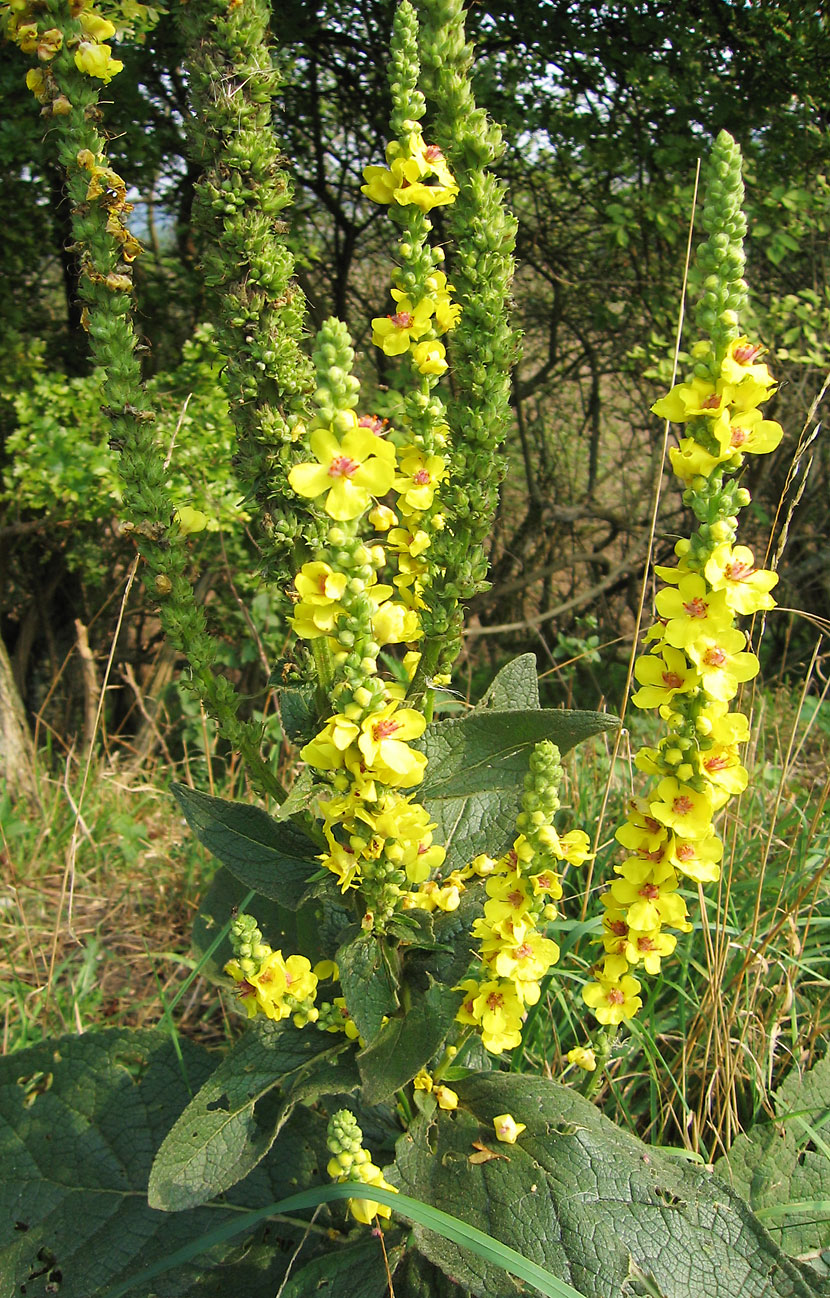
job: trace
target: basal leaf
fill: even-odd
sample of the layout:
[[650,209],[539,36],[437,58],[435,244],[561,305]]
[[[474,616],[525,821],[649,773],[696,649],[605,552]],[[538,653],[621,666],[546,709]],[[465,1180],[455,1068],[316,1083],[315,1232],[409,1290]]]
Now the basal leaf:
[[[609,1298],[629,1294],[658,1294],[663,1298],[815,1298],[819,1290],[806,1280],[803,1271],[780,1250],[740,1198],[709,1174],[643,1144],[603,1117],[592,1104],[561,1085],[523,1075],[492,1073],[475,1075],[454,1084],[461,1101],[455,1114],[421,1115],[398,1143],[396,1163],[402,1191],[458,1215],[507,1244],[591,1298]],[[494,1267],[444,1239],[415,1226],[416,1245],[437,1266],[480,1298],[514,1298],[517,1285]],[[527,1125],[514,1146],[497,1142],[492,1118],[506,1112]],[[496,1155],[484,1162],[471,1162],[476,1141]]]
[[359,933],[342,945],[336,956],[340,980],[347,1007],[362,1037],[371,1042],[377,1035],[384,1017],[393,1013],[397,1007],[397,980],[390,963],[391,958],[380,939],[376,935]]
[[[263,1166],[240,1189],[237,1204],[168,1215],[148,1207],[146,1190],[153,1154],[191,1092],[201,1086],[215,1064],[211,1054],[184,1038],[176,1043],[165,1032],[111,1030],[47,1042],[0,1060],[0,1288],[3,1298],[28,1298],[90,1298],[127,1281],[145,1267],[175,1253],[216,1226],[239,1218],[239,1204],[267,1204],[290,1193],[291,1176],[312,1179],[321,1161],[319,1122],[306,1111],[282,1131],[286,1158],[266,1172]],[[303,1230],[273,1222],[167,1273],[152,1287],[155,1298],[223,1298],[230,1291],[245,1294],[245,1298],[273,1298]]]
[[534,744],[544,739],[553,740],[563,754],[576,744],[597,733],[619,727],[618,719],[603,712],[528,709],[513,711],[474,712],[461,719],[437,722],[428,727],[421,744],[428,757],[425,781],[418,792],[438,827],[435,838],[447,848],[447,869],[459,868],[483,850],[496,857],[507,849],[515,836],[515,818],[519,809],[523,780]]
[[387,1261],[379,1239],[371,1235],[324,1255],[295,1270],[279,1298],[311,1298],[312,1294],[324,1298],[329,1295],[333,1298],[385,1298],[389,1294],[388,1269],[394,1269],[399,1250],[386,1250],[393,1255]]
[[816,1148],[810,1130],[818,1127],[818,1139],[828,1140],[826,1118],[830,1105],[830,1053],[804,1075],[795,1067],[775,1094],[775,1120],[756,1123],[746,1134],[737,1136],[728,1154],[716,1162],[715,1173],[736,1190],[763,1219],[768,1230],[788,1254],[815,1256],[830,1248],[830,1211],[809,1206],[830,1203],[830,1159],[826,1148]]
[[348,1090],[358,1081],[353,1064],[340,1062],[347,1048],[341,1041],[331,1047],[312,1029],[302,1034],[292,1027],[266,1023],[249,1029],[196,1094],[166,1136],[153,1163],[148,1192],[151,1206],[164,1211],[179,1211],[202,1204],[242,1180],[268,1152],[296,1102],[323,1094]]
[[410,1006],[405,1014],[399,1014],[382,1027],[375,1040],[357,1056],[363,1084],[363,1096],[368,1104],[379,1104],[414,1077],[439,1048],[461,1002],[461,994],[438,984],[432,984],[425,992],[413,994]]
[[173,791],[192,830],[203,845],[245,885],[291,909],[299,905],[305,893],[309,877],[319,869],[318,846],[288,821],[277,821],[260,808],[213,797],[174,783]]

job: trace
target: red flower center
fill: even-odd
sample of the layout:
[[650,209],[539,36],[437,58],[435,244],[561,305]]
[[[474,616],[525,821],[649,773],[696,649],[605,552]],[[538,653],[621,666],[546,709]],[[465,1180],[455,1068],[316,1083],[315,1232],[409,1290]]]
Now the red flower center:
[[678,673],[667,671],[662,674],[662,678],[667,688],[672,689],[679,689],[683,683],[683,679]]
[[760,353],[761,349],[760,345],[747,343],[736,347],[733,352],[733,357],[736,362],[741,365],[748,365],[754,362]]
[[724,650],[717,645],[713,645],[708,649],[704,655],[703,660],[706,665],[714,667],[722,667],[727,660],[727,656]]
[[708,410],[718,409],[721,402],[721,398],[718,394],[713,393],[701,402],[701,409]]
[[430,475],[426,469],[422,468],[417,471],[413,475],[413,482],[419,485],[425,485],[429,484],[431,480]]
[[690,814],[694,809],[694,804],[692,799],[685,795],[680,795],[673,800],[672,805],[672,810],[674,814],[680,817]]
[[708,603],[699,596],[682,605],[688,617],[695,619],[705,619],[708,615]]
[[401,311],[388,317],[395,327],[401,329],[408,329],[412,325],[413,317],[411,313],[406,311]]
[[749,438],[749,431],[739,426],[731,426],[731,438],[730,445],[735,448],[741,447]]
[[676,855],[678,859],[685,862],[694,859],[696,854],[695,848],[690,844],[680,844],[676,850]]
[[724,575],[729,581],[740,582],[751,576],[756,571],[751,564],[741,561],[737,561],[726,566],[724,570]]
[[372,725],[372,732],[375,742],[379,742],[393,734],[400,728],[400,722],[391,717],[380,720]]
[[496,1011],[502,1008],[504,1003],[504,998],[502,994],[497,992],[491,992],[488,996],[486,1002],[488,1009],[492,1011]]
[[436,145],[429,145],[425,147],[424,155],[427,162],[432,163],[438,162],[443,159],[443,154],[440,148]]
[[658,899],[660,895],[660,888],[655,884],[644,884],[639,891],[639,895],[643,897],[646,900],[650,900],[652,901]]
[[375,415],[363,415],[358,420],[358,426],[367,429],[377,436],[382,436],[384,432],[386,421]]
[[356,471],[360,468],[360,463],[346,456],[338,456],[331,460],[328,470],[328,476],[334,478],[338,478],[342,477],[351,478]]
[[512,907],[517,908],[523,905],[524,897],[521,891],[517,889],[507,895],[506,900]]
[[624,994],[621,988],[613,987],[608,990],[606,998],[608,1005],[616,1005],[623,1004],[625,999]]

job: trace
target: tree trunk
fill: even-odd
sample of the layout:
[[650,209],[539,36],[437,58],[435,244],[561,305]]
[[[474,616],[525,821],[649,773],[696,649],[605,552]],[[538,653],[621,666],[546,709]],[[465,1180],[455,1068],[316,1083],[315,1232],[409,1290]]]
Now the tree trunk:
[[21,797],[36,802],[37,796],[34,749],[22,702],[15,683],[10,660],[4,642],[0,638],[0,790],[7,789],[13,801]]

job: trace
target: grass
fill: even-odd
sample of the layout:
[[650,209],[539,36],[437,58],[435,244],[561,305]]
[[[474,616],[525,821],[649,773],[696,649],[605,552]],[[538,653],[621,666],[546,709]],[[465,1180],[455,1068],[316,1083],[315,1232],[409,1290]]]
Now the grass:
[[[83,1032],[102,1025],[146,1026],[158,1023],[168,1002],[189,973],[189,933],[200,893],[211,871],[210,858],[186,828],[171,793],[169,771],[159,767],[143,771],[140,779],[125,780],[117,765],[102,762],[93,768],[79,819],[78,806],[83,773],[69,763],[61,778],[39,776],[42,816],[34,817],[26,807],[0,800],[0,839],[5,883],[0,894],[0,994],[5,1006],[2,1023],[2,1049],[5,1054],[63,1032]],[[213,989],[197,978],[176,1013],[181,1031],[216,1043],[226,1036],[222,1013]]]

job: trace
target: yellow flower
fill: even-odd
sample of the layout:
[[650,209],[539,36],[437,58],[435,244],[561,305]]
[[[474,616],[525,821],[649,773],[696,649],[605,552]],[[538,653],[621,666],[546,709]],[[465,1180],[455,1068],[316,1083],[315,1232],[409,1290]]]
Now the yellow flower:
[[451,301],[450,292],[454,290],[454,285],[447,283],[446,275],[441,271],[435,271],[427,280],[427,287],[435,308],[435,324],[439,333],[445,332],[455,327],[460,319],[462,309],[460,305]]
[[323,606],[339,601],[342,597],[349,579],[345,573],[337,573],[326,562],[314,561],[304,564],[294,579],[295,588],[302,599],[311,604]]
[[[706,794],[698,792],[689,785],[680,783],[672,776],[659,782],[656,799],[650,803],[650,809],[655,818],[675,832],[684,837],[694,839],[706,837],[710,832],[713,807],[711,798]],[[637,927],[652,927],[646,924],[638,924]]]
[[493,1122],[495,1133],[498,1140],[504,1143],[515,1144],[518,1137],[526,1128],[526,1124],[516,1122],[512,1115],[506,1113],[494,1117]]
[[658,929],[663,925],[681,928],[686,926],[686,902],[677,894],[678,880],[675,871],[667,864],[653,866],[649,863],[629,860],[614,868],[621,877],[614,880],[608,893],[603,895],[603,904],[623,911],[628,928],[645,932]]
[[704,379],[694,378],[690,381],[676,384],[665,397],[658,400],[651,408],[652,412],[672,422],[685,422],[702,416],[717,417],[725,405],[724,395],[716,390],[715,385]]
[[209,524],[208,515],[189,506],[183,506],[175,511],[175,520],[178,524],[180,535],[185,536],[204,530]]
[[641,963],[649,976],[655,976],[660,973],[662,959],[672,954],[677,946],[677,938],[672,934],[664,932],[657,928],[645,932],[630,928],[624,951],[627,962],[634,967]]
[[413,358],[417,367],[422,374],[441,375],[449,368],[446,359],[446,349],[440,341],[426,340],[416,344],[413,350]]
[[701,883],[716,882],[720,876],[720,861],[723,855],[723,843],[714,833],[704,838],[696,840],[691,840],[674,837],[669,855],[669,861],[676,869],[691,879]]
[[707,635],[715,635],[731,625],[731,614],[723,591],[711,592],[703,577],[697,574],[691,574],[682,578],[676,588],[665,588],[657,593],[655,603],[658,614],[666,620],[664,638],[667,644],[679,649],[686,649]]
[[431,319],[435,309],[434,304],[427,297],[414,306],[408,297],[400,291],[392,289],[392,295],[397,304],[397,310],[394,314],[372,319],[373,335],[371,340],[389,356],[403,355],[431,326]]
[[755,654],[743,651],[746,641],[745,635],[735,627],[726,626],[707,634],[688,646],[688,653],[698,669],[702,689],[709,698],[726,703],[737,693],[738,685],[755,677],[759,670],[759,661]]
[[386,150],[389,168],[367,167],[364,171],[365,184],[360,191],[374,201],[385,203],[415,204],[426,212],[438,205],[453,203],[458,192],[458,187],[439,148],[434,145],[426,145],[419,131],[413,130],[406,136],[403,144],[392,142]]
[[79,15],[79,21],[84,32],[92,41],[100,42],[105,41],[115,35],[116,29],[113,23],[92,10],[84,10]]
[[536,1003],[523,995],[522,984],[529,983],[538,983],[559,959],[560,949],[555,942],[536,933],[529,933],[517,944],[501,944],[496,954],[486,962],[500,978],[510,979],[516,982],[519,993],[527,1003]]
[[696,477],[709,477],[716,468],[731,456],[727,450],[718,455],[713,455],[691,437],[680,438],[679,448],[670,447],[669,456],[673,471],[678,478],[688,487]]
[[123,69],[123,62],[112,57],[112,51],[109,45],[86,41],[81,41],[74,55],[74,62],[79,71],[87,75],[101,80],[106,84]]
[[634,674],[642,688],[633,695],[631,701],[636,707],[654,709],[668,702],[678,693],[687,693],[696,689],[699,683],[699,678],[693,666],[689,664],[682,650],[665,645],[660,656],[652,654],[641,656],[635,661]]
[[753,551],[745,546],[732,547],[726,543],[715,547],[704,568],[704,576],[714,590],[724,590],[727,604],[738,614],[750,615],[760,610],[768,610],[775,607],[775,600],[768,592],[778,583],[778,575],[770,571],[755,568]]
[[394,699],[382,709],[374,713],[362,722],[357,743],[368,769],[385,783],[407,787],[419,783],[426,765],[426,756],[411,749],[406,741],[422,736],[426,724],[424,716],[412,709],[400,708]]
[[721,379],[730,384],[739,385],[745,378],[750,377],[771,391],[776,385],[765,363],[759,363],[758,358],[764,350],[760,344],[753,344],[745,337],[740,337],[728,345],[720,370]]
[[407,515],[428,510],[432,505],[435,491],[446,474],[446,463],[442,458],[435,456],[428,456],[421,450],[414,448],[403,453],[400,464],[400,474],[393,482],[393,489],[399,493],[401,512]]
[[[553,849],[555,855],[561,860],[567,861],[572,866],[580,866],[595,855],[590,849],[590,838],[585,831],[577,829],[569,831],[563,835],[557,835],[558,843]],[[560,890],[558,896],[562,895]]]
[[578,1067],[586,1071],[595,1071],[597,1064],[595,1053],[592,1048],[580,1047],[575,1047],[567,1052],[566,1058],[570,1064],[574,1064]]
[[256,973],[245,973],[236,960],[228,961],[224,970],[239,983],[239,994],[250,1018],[261,1012],[271,1019],[278,1021],[288,1017],[297,1006],[298,1002],[313,1000],[316,993],[317,979],[311,969],[310,962],[304,957],[293,955],[284,961],[281,951],[272,951],[262,962]]
[[382,496],[389,490],[395,475],[395,452],[392,444],[376,437],[368,430],[357,426],[356,422],[340,442],[330,429],[320,428],[311,433],[310,446],[319,463],[305,463],[292,467],[288,476],[292,488],[300,495],[313,498],[327,492],[324,508],[331,517],[339,521],[347,521],[359,517],[369,505],[371,496]]
[[26,75],[26,83],[27,87],[34,95],[39,102],[44,104],[48,101],[47,80],[47,74],[38,68],[30,68]]
[[[391,1217],[391,1207],[369,1199],[349,1199],[347,1202],[352,1215],[358,1222],[368,1225],[377,1217],[387,1219]],[[398,1193],[398,1189],[386,1181],[380,1169],[370,1161],[359,1163],[354,1166],[354,1176],[341,1176],[339,1180],[356,1180],[368,1185]]]
[[473,1003],[474,1020],[480,1027],[483,1046],[492,1053],[500,1053],[505,1050],[514,1048],[520,1044],[524,1007],[514,984],[506,980],[492,980],[482,983]]
[[636,978],[630,975],[624,975],[618,979],[610,979],[602,973],[598,973],[595,981],[589,983],[583,988],[582,995],[584,1002],[594,1010],[595,1017],[602,1024],[616,1026],[624,1020],[634,1017],[642,1006],[642,1001],[639,995],[641,984]]
[[714,786],[718,795],[714,801],[725,803],[729,797],[742,793],[746,789],[748,782],[748,772],[741,762],[737,751],[732,745],[716,744],[700,754],[698,759],[700,773]]
[[783,427],[775,421],[764,419],[760,411],[755,408],[741,412],[724,411],[713,427],[713,432],[722,446],[732,454],[766,454],[776,449],[783,437]]
[[432,1092],[437,1100],[439,1107],[443,1110],[448,1111],[452,1111],[456,1109],[458,1105],[458,1095],[450,1088],[442,1084],[435,1086]]

